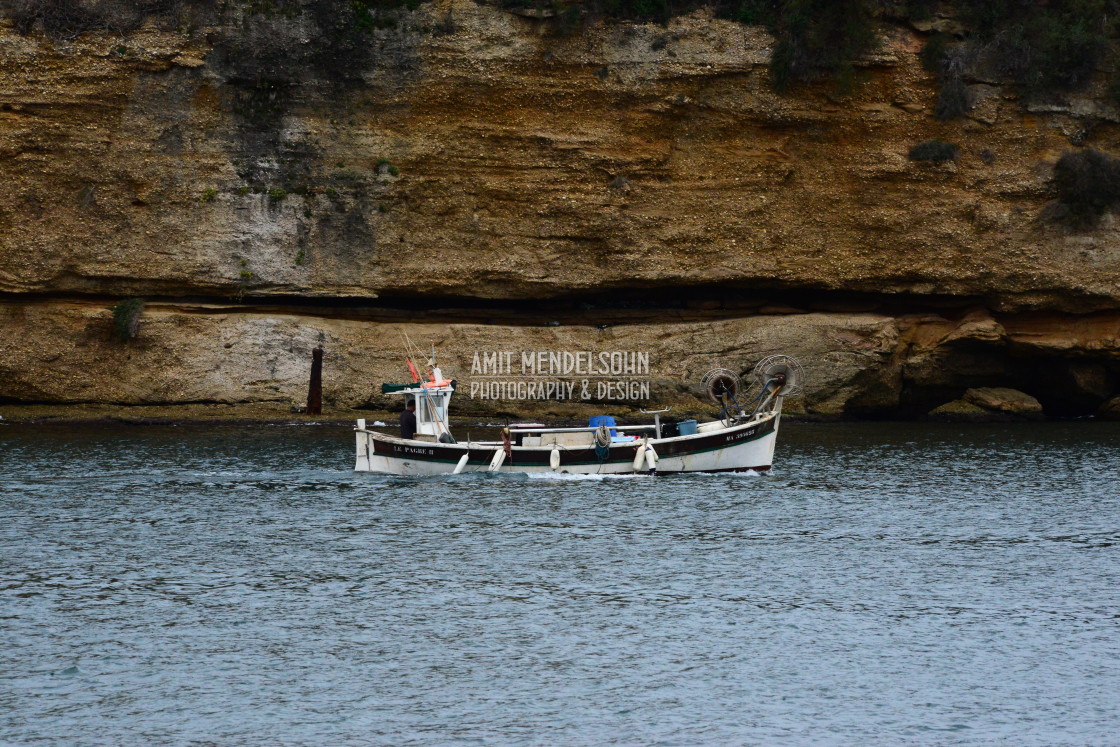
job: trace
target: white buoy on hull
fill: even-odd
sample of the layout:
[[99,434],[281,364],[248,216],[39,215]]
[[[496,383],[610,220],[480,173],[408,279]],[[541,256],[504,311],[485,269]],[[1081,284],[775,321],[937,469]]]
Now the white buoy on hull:
[[559,468],[560,464],[560,453],[558,448],[554,448],[551,452],[550,457],[550,469],[555,471]]
[[465,468],[469,460],[469,452],[463,455],[458,462],[452,473],[453,474],[460,474]]
[[493,458],[492,459],[488,469],[489,472],[494,472],[498,471],[504,462],[506,455],[504,449],[497,449]]
[[656,472],[658,462],[659,458],[653,446],[647,444],[645,448],[645,460],[649,470],[652,473]]
[[645,454],[648,439],[643,439],[642,443],[638,446],[635,457],[632,463],[632,469],[636,472],[641,470],[646,458]]

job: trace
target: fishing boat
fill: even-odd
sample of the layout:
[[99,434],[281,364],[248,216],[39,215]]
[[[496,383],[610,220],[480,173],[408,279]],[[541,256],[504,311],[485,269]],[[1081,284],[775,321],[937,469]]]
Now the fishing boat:
[[598,475],[687,473],[692,472],[765,472],[771,470],[783,400],[800,393],[804,380],[802,366],[785,354],[767,357],[755,366],[748,381],[727,368],[714,369],[704,377],[701,385],[720,410],[712,421],[700,423],[693,419],[662,423],[666,409],[650,411],[652,422],[644,425],[618,425],[612,416],[596,416],[584,427],[551,427],[536,423],[512,424],[502,429],[500,440],[468,440],[460,443],[452,434],[449,419],[450,403],[458,382],[446,378],[432,357],[426,382],[420,379],[412,362],[407,361],[414,380],[409,385],[382,384],[382,392],[415,400],[416,432],[411,438],[401,438],[371,429],[361,418],[356,425],[356,471],[415,476],[472,473],[561,473]]

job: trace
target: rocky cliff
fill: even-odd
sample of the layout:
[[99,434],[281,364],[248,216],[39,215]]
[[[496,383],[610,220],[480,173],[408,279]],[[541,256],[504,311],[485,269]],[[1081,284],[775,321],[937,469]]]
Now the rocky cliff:
[[[466,0],[448,0],[399,11],[395,27],[371,30],[346,72],[303,64],[279,82],[246,76],[243,61],[214,28],[149,24],[126,34],[92,33],[65,40],[0,28],[0,153],[6,185],[0,196],[0,398],[8,401],[153,403],[300,399],[311,346],[327,346],[328,402],[337,407],[384,405],[371,384],[399,377],[400,333],[439,344],[465,381],[476,349],[640,349],[652,352],[655,400],[692,401],[690,382],[714,364],[746,368],[760,355],[779,351],[802,357],[813,375],[803,410],[824,415],[916,415],[977,386],[1011,386],[1034,394],[1051,414],[1088,414],[1117,393],[1120,382],[1120,232],[1109,215],[1091,230],[1076,231],[1044,219],[1051,168],[1061,153],[1083,144],[1115,150],[1120,112],[1097,85],[1043,107],[1026,105],[1001,80],[968,80],[976,105],[967,117],[944,123],[932,118],[936,84],[919,62],[923,33],[902,24],[884,29],[882,48],[860,61],[861,81],[847,96],[822,83],[779,95],[766,82],[771,39],[764,29],[714,18],[702,10],[661,25],[603,21],[566,36],[539,19]],[[126,295],[149,299],[136,340],[113,341],[108,306]],[[960,145],[960,158],[938,165],[908,160],[913,144],[933,137]],[[513,407],[474,402],[478,413]]]

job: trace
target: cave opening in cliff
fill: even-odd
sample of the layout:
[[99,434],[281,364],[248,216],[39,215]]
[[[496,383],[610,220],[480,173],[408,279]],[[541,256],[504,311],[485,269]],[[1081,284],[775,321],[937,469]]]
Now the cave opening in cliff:
[[[1005,349],[971,350],[944,351],[936,366],[903,378],[896,415],[903,418],[919,418],[937,407],[964,398],[968,389],[987,388],[1004,388],[1017,390],[1037,399],[1046,416],[1052,418],[1078,418],[1094,415],[1120,385],[1120,364],[1104,360],[1013,354]],[[884,411],[862,415],[886,415]]]
[[1037,358],[1021,362],[1027,374],[1023,390],[1038,399],[1047,415],[1054,417],[1084,417],[1094,414],[1117,388],[1120,383],[1120,364],[1090,359]]

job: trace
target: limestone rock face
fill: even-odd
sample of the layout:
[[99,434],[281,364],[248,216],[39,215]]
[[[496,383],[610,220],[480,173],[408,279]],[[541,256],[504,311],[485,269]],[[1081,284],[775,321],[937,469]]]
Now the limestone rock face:
[[[496,379],[526,380],[519,362],[524,351],[634,351],[650,353],[649,376],[589,377],[592,402],[598,382],[606,379],[649,380],[652,402],[703,411],[712,409],[697,385],[706,371],[723,365],[742,371],[764,356],[785,351],[811,364],[804,398],[787,400],[790,412],[840,416],[851,401],[867,396],[868,381],[890,380],[881,369],[898,336],[892,319],[875,315],[814,314],[694,323],[621,325],[601,330],[590,326],[537,327],[469,324],[386,324],[273,314],[177,313],[150,307],[143,314],[138,337],[127,343],[113,342],[108,310],[70,305],[13,309],[0,306],[0,324],[13,333],[0,339],[0,396],[27,402],[116,402],[133,405],[162,403],[300,401],[305,397],[311,349],[320,344],[326,349],[323,373],[325,402],[336,407],[390,407],[395,401],[380,394],[381,382],[406,382],[402,335],[436,346],[444,373],[461,381],[456,413],[537,410],[539,402],[495,401],[482,398],[471,386]],[[472,374],[475,353],[512,351],[515,368],[506,376]],[[887,399],[898,387],[886,381]]]
[[963,399],[949,402],[931,410],[928,414],[931,419],[949,422],[989,422],[993,420],[993,412]]
[[1028,416],[1041,414],[1043,410],[1042,406],[1037,399],[1027,394],[1010,388],[986,387],[969,389],[964,393],[964,400],[987,410],[1014,415]]
[[1034,397],[1014,389],[1002,387],[983,387],[967,389],[962,398],[943,404],[927,413],[931,419],[955,422],[990,422],[995,421],[1040,419],[1043,414],[1043,407]]
[[[126,343],[114,339],[110,306],[100,303],[39,300],[33,303],[0,303],[0,401],[32,402],[149,404],[299,402],[305,397],[311,349],[320,344],[325,347],[324,394],[326,403],[334,408],[387,407],[393,403],[379,394],[380,382],[403,382],[404,335],[425,347],[434,343],[445,372],[465,385],[455,405],[458,413],[539,412],[516,401],[471,398],[471,385],[489,380],[473,369],[475,353],[511,352],[518,362],[523,351],[635,351],[649,353],[649,401],[612,403],[617,410],[662,404],[694,413],[712,409],[698,383],[711,367],[728,367],[748,377],[755,362],[780,352],[798,358],[806,369],[805,397],[786,400],[787,412],[825,418],[923,414],[939,403],[964,397],[966,415],[978,407],[991,415],[1031,417],[1041,412],[1040,398],[1061,415],[1068,401],[1061,395],[1087,396],[1051,385],[1043,363],[1007,357],[1017,346],[1005,343],[961,351],[953,343],[937,344],[956,323],[940,316],[919,320],[872,313],[807,313],[720,318],[675,318],[664,313],[612,324],[475,321],[464,312],[463,318],[379,320],[347,309],[299,314],[255,306],[148,302],[140,318],[137,338]],[[1031,393],[1000,387],[967,387],[971,378],[1021,385]],[[1120,359],[1115,351],[1100,358],[1106,382]],[[1067,376],[1070,361],[1056,357],[1047,364],[1055,375]],[[940,361],[934,374],[913,361]],[[516,367],[501,379],[525,379]],[[1104,343],[1087,339],[1081,354]],[[1088,400],[1091,413],[1107,398]]]
[[[474,350],[638,349],[655,356],[651,379],[655,400],[700,408],[695,382],[713,365],[744,371],[765,354],[784,353],[801,358],[809,374],[806,396],[786,406],[811,416],[921,415],[974,389],[1011,387],[1039,399],[1049,412],[1091,413],[1120,389],[1120,223],[1107,215],[1094,230],[1078,233],[1042,220],[1052,165],[1072,142],[1109,149],[1116,106],[1092,87],[1053,111],[1025,112],[1015,93],[994,80],[972,86],[979,102],[971,116],[946,123],[932,119],[937,83],[918,60],[924,37],[909,26],[886,29],[883,49],[861,62],[861,85],[842,98],[826,83],[777,95],[767,82],[772,39],[763,29],[714,18],[703,10],[663,25],[599,21],[573,34],[554,33],[544,12],[517,14],[474,0],[439,0],[401,11],[397,27],[372,30],[359,64],[334,77],[313,66],[289,70],[285,86],[265,90],[237,72],[217,26],[180,31],[153,23],[125,36],[88,34],[60,43],[0,25],[0,150],[6,182],[0,193],[0,401],[158,403],[300,401],[311,346],[325,344],[328,405],[382,406],[377,383],[398,378],[401,333],[436,345],[465,382]],[[107,338],[107,307],[126,295],[149,299],[136,341],[120,345]],[[961,160],[945,167],[914,163],[906,155],[914,143],[936,137],[961,146]],[[461,407],[491,413],[514,405],[459,397]]]
[[[717,286],[725,293],[784,290],[859,292],[879,296],[984,298],[994,310],[1041,308],[1081,311],[1120,307],[1120,228],[1109,220],[1089,234],[1074,234],[1036,219],[1048,199],[1049,166],[1068,148],[1069,112],[1024,114],[1012,90],[985,98],[984,124],[967,118],[942,124],[930,117],[937,85],[917,59],[924,37],[902,26],[884,34],[885,48],[865,61],[866,80],[847,98],[837,99],[827,83],[778,96],[769,88],[767,62],[774,42],[763,29],[722,20],[702,11],[659,25],[601,21],[568,36],[549,32],[540,21],[469,0],[446,0],[403,12],[396,28],[371,31],[369,57],[343,81],[310,70],[263,102],[211,44],[214,28],[183,34],[149,25],[127,37],[88,34],[63,44],[0,27],[0,153],[5,154],[6,189],[0,194],[0,291],[179,296],[462,297],[480,299],[563,298],[579,293]],[[930,167],[905,158],[912,144],[935,136],[959,143],[963,156],[952,168]],[[971,335],[999,335],[982,324]]]

